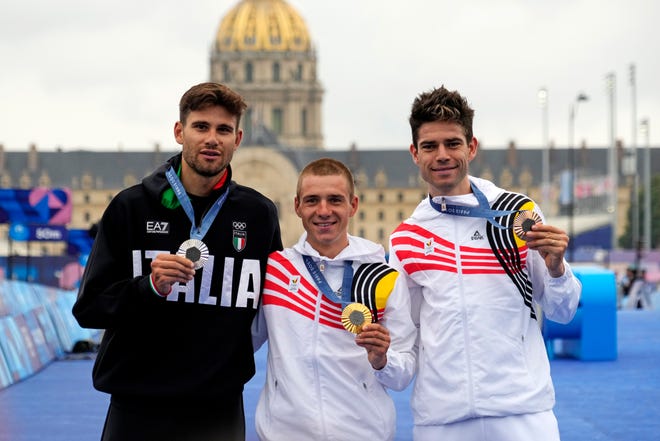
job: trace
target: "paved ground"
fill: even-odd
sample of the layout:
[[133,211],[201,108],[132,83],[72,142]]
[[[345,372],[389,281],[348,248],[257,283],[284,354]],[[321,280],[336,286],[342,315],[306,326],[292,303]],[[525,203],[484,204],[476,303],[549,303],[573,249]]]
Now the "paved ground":
[[[660,440],[660,310],[650,311],[619,311],[617,315],[618,324],[618,357],[616,361],[600,362],[586,362],[570,359],[555,359],[551,363],[557,398],[556,412],[563,441],[603,440],[632,441]],[[107,396],[92,389],[90,376],[92,360],[67,360],[54,362],[41,372],[0,392],[0,441],[98,441],[107,405]],[[248,441],[256,441],[252,418],[258,394],[264,380],[265,350],[257,353],[258,373],[247,386],[245,396],[249,430]],[[411,418],[408,406],[409,390],[393,394],[398,408],[398,441],[411,440]]]

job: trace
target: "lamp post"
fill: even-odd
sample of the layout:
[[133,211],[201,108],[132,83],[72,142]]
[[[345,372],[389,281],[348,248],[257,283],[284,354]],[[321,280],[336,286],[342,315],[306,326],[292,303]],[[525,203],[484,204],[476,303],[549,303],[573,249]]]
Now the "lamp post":
[[635,65],[631,63],[630,69],[631,103],[632,125],[631,142],[630,151],[631,161],[633,166],[632,181],[632,198],[631,202],[632,218],[632,246],[636,251],[636,265],[639,266],[640,255],[641,251],[639,208],[639,174],[636,172],[638,163],[637,158],[637,132],[638,126],[636,108],[636,84]]
[[570,171],[570,194],[569,217],[569,238],[568,261],[572,263],[574,256],[574,244],[575,240],[574,235],[575,198],[576,176],[575,151],[575,120],[579,103],[588,100],[588,96],[583,93],[579,93],[571,104],[569,110],[569,139]]
[[650,136],[650,124],[648,118],[644,118],[641,122],[640,127],[641,132],[644,137],[645,144],[644,167],[644,173],[643,177],[644,183],[644,238],[645,250],[648,254],[652,247],[651,211],[651,173]]
[[549,210],[550,170],[549,161],[549,135],[548,112],[548,93],[547,88],[543,87],[538,90],[538,101],[541,108],[542,142],[542,200],[543,206],[547,210]]
[[616,77],[614,73],[608,73],[606,76],[606,90],[608,94],[609,102],[609,126],[610,146],[608,158],[608,171],[610,179],[611,189],[608,210],[611,216],[611,250],[617,249],[617,227],[618,221],[617,217],[618,189],[618,167],[616,137],[616,112],[615,108],[616,104]]

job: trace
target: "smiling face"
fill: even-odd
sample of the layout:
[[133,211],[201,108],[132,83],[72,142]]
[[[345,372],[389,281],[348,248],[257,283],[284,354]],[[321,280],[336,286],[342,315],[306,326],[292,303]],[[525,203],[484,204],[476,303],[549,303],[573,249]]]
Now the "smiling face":
[[342,175],[323,175],[305,174],[301,177],[298,194],[294,201],[296,213],[301,218],[303,226],[307,234],[307,242],[324,257],[335,258],[348,244],[348,229],[349,219],[357,212],[358,202],[358,197],[350,193],[349,184],[346,177]]
[[420,170],[421,177],[427,182],[429,194],[434,197],[442,195],[446,196],[466,194],[470,193],[470,186],[468,176],[468,164],[476,156],[478,141],[473,136],[468,144],[463,126],[453,122],[435,121],[421,124],[418,132],[417,147],[413,144],[409,147],[413,160]]
[[239,146],[242,138],[242,131],[237,128],[237,116],[231,114],[222,106],[209,106],[199,110],[191,111],[187,116],[185,122],[180,121],[175,124],[174,133],[176,141],[182,145],[182,181],[187,191],[193,194],[202,196],[208,194],[213,186],[217,183],[230,163],[234,153]]

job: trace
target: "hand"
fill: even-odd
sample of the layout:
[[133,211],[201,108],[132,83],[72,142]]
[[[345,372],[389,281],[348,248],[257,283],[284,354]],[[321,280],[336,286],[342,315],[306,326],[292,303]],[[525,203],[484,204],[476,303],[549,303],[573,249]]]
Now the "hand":
[[194,264],[192,261],[182,256],[166,253],[157,255],[151,262],[152,281],[157,290],[161,293],[169,293],[173,284],[177,283],[185,283],[194,278],[195,273]]
[[389,331],[383,326],[377,323],[371,323],[363,326],[361,332],[357,335],[355,340],[357,345],[366,349],[369,361],[374,369],[379,370],[386,366],[387,360],[387,356],[386,354],[390,344],[390,340]]
[[527,241],[527,246],[531,249],[537,250],[544,260],[549,272],[552,277],[559,277],[564,274],[565,269],[563,264],[564,256],[566,250],[570,239],[566,233],[562,230],[552,226],[536,223],[531,230],[526,233]]

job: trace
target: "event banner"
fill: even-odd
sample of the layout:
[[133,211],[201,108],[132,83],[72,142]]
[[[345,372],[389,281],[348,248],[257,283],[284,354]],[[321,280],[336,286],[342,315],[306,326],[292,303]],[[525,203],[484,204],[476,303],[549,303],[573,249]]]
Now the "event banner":
[[65,226],[53,225],[27,225],[20,223],[12,223],[9,230],[9,237],[15,241],[67,241],[68,235],[68,231]]
[[65,225],[71,222],[72,206],[71,190],[67,188],[55,188],[38,187],[30,189],[0,189],[0,223],[7,223],[11,222],[57,225]]

